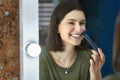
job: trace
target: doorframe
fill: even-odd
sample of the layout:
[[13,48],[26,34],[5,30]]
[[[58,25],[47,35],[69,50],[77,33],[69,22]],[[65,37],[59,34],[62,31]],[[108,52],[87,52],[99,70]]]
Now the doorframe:
[[20,80],[39,80],[39,56],[35,57],[31,57],[27,52],[26,53],[24,49],[25,44],[29,42],[39,44],[39,28],[38,23],[39,25],[38,19],[39,21],[38,17],[39,19],[38,14],[38,0],[19,0],[19,9],[20,17],[19,15],[20,19]]

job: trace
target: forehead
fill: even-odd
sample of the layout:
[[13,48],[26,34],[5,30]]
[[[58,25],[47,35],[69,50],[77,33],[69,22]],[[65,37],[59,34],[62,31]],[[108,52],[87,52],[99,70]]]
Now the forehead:
[[66,14],[64,18],[64,20],[70,19],[74,19],[78,21],[83,20],[85,20],[85,15],[83,11],[79,10],[72,10],[72,11]]

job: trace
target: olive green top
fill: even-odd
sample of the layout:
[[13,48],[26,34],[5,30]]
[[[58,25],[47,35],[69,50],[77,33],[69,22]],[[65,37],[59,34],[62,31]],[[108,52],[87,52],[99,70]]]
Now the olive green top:
[[[40,56],[40,80],[89,80],[89,65],[90,65],[89,61],[91,57],[91,51],[89,50],[84,51],[80,50],[77,54],[77,57],[75,61],[71,67],[67,69],[62,67],[61,67],[54,62],[47,49],[45,48],[43,48],[41,53]],[[65,71],[69,72],[66,74]]]

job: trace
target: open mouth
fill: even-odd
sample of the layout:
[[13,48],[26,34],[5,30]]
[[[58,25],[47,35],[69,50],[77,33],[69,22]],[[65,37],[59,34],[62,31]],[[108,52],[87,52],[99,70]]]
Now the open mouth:
[[80,34],[70,34],[71,37],[78,38],[82,37],[82,35]]

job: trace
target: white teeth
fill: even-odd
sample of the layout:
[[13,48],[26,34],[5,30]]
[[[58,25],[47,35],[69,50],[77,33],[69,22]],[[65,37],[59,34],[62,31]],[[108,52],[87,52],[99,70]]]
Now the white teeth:
[[71,34],[71,36],[76,37],[80,37],[80,35],[78,34]]

